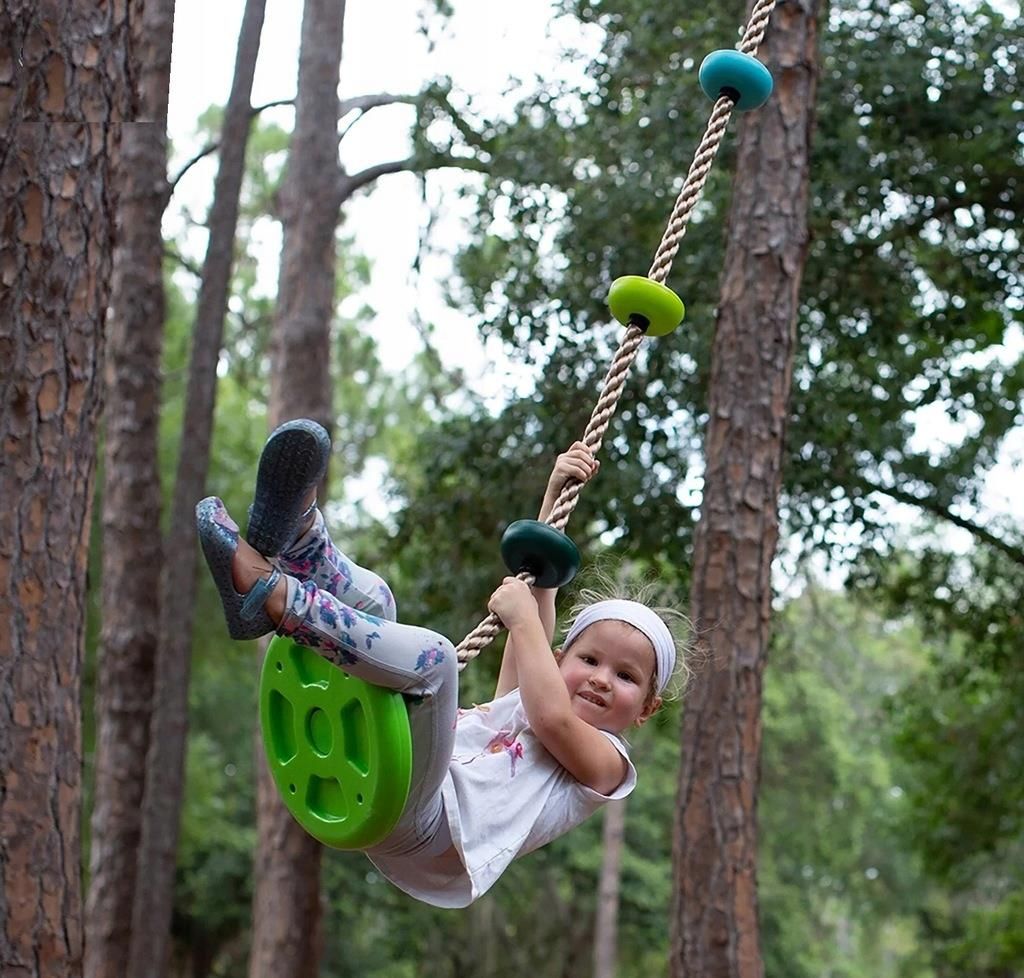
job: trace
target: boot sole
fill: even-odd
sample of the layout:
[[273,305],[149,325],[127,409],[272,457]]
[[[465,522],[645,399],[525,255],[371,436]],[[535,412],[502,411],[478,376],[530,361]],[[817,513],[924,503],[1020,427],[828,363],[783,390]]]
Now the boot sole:
[[327,431],[315,421],[302,419],[284,424],[272,433],[262,452],[258,468],[256,486],[246,534],[247,543],[265,556],[276,557],[295,540],[302,520],[307,510],[306,498],[310,489],[320,483],[327,470],[330,454],[330,441]]

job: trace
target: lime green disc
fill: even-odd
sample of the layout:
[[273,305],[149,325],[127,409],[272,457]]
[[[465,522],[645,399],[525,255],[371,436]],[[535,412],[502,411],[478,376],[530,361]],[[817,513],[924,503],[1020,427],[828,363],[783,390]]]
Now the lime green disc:
[[394,829],[404,809],[411,784],[412,746],[406,704],[401,694],[363,682],[332,665],[313,650],[279,636],[269,646],[260,676],[259,713],[263,742],[271,774],[288,810],[309,834],[327,846],[347,850],[364,849],[381,841]]
[[663,336],[673,331],[684,320],[685,306],[678,296],[664,285],[642,276],[624,276],[615,280],[610,289],[607,302],[613,315],[624,326],[636,321],[639,325],[647,324],[646,334],[650,336]]

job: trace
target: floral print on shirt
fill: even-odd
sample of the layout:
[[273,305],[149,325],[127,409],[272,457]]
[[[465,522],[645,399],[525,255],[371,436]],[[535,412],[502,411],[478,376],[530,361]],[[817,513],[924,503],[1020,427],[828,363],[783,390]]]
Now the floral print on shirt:
[[[507,753],[510,763],[510,778],[515,777],[517,762],[524,757],[525,751],[523,745],[518,739],[519,733],[513,730],[502,729],[495,734],[482,751],[471,756],[455,756],[452,760],[462,764],[469,764],[481,757],[490,754]],[[478,710],[485,713],[490,712],[490,705],[476,705],[470,710],[459,709],[457,720]]]
[[510,777],[515,777],[516,771],[516,762],[524,756],[524,748],[515,735],[508,731],[500,731],[490,742],[486,748],[487,752],[494,754],[504,751],[508,754],[510,761]]

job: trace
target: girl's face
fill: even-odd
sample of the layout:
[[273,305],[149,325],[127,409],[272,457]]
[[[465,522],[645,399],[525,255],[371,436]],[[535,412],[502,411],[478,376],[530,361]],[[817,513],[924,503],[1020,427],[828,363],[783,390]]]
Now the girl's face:
[[609,619],[596,622],[584,629],[569,648],[560,654],[560,669],[570,696],[574,713],[592,726],[614,733],[620,733],[634,724],[643,724],[661,704],[661,698],[651,693],[655,664],[655,653],[650,641],[644,634],[626,622]]

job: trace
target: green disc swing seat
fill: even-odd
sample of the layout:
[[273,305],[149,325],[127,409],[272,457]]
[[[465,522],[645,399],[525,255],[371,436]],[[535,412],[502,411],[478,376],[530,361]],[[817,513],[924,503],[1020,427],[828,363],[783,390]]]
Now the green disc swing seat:
[[412,746],[406,703],[400,693],[364,682],[340,670],[311,649],[280,636],[272,640],[264,660],[259,687],[259,713],[262,738],[271,774],[289,812],[309,834],[325,845],[344,850],[365,849],[383,840],[394,829],[405,807],[411,782]]

